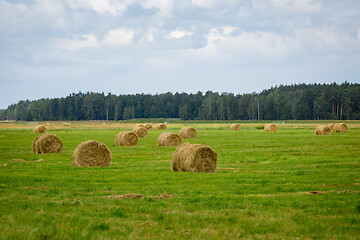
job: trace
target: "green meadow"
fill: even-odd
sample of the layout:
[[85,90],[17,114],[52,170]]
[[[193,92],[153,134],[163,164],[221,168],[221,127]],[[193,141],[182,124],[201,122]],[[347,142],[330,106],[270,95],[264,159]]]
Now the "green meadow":
[[[55,154],[33,154],[31,145],[36,136],[30,127],[22,128],[0,127],[0,239],[242,239],[360,239],[360,121],[349,124],[349,131],[345,133],[333,133],[328,136],[317,136],[313,133],[318,122],[304,123],[279,124],[278,133],[265,133],[259,124],[244,123],[240,131],[229,131],[229,123],[212,123],[181,122],[170,124],[167,130],[150,130],[147,138],[140,138],[137,146],[115,146],[115,135],[121,131],[132,129],[127,125],[112,125],[106,127],[87,125],[80,127],[50,125],[47,133],[56,134],[63,142],[63,152]],[[157,147],[157,138],[162,131],[177,132],[183,126],[193,126],[197,131],[198,137],[181,141],[209,145],[218,155],[217,169],[215,173],[172,172],[170,162],[176,147]],[[72,154],[77,145],[86,140],[97,140],[107,145],[112,153],[112,164],[107,168],[78,168],[72,166]],[[126,198],[127,194],[142,194],[137,198]],[[13,159],[21,159],[26,161],[10,161]]]

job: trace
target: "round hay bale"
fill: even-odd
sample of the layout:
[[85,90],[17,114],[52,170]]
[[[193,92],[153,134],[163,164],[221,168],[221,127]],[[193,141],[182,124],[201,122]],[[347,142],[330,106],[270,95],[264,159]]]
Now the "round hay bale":
[[265,132],[277,132],[277,126],[275,124],[271,123],[272,124],[265,124],[264,129]]
[[166,132],[164,132],[160,134],[157,141],[157,145],[160,146],[177,146],[181,144],[181,139],[179,135],[174,133]]
[[133,131],[137,136],[138,138],[147,137],[148,135],[148,130],[147,132],[146,128],[142,127],[135,127],[133,130]]
[[152,130],[153,128],[152,124],[148,123],[147,124],[146,122],[145,127],[147,130]]
[[156,127],[157,130],[163,130],[167,128],[166,125],[167,124],[161,123],[159,124],[157,124]]
[[230,126],[230,130],[241,130],[241,125],[237,123],[235,123]]
[[330,129],[332,132],[333,128],[333,127],[335,123],[331,123],[327,125]]
[[118,133],[115,139],[115,145],[128,146],[132,146],[137,145],[138,141],[138,137],[137,136],[134,132],[128,131],[125,131]]
[[32,146],[33,152],[37,154],[54,153],[58,153],[62,152],[63,146],[63,144],[60,138],[59,139],[56,135],[50,134],[42,134],[44,135],[37,136],[34,140]]
[[180,129],[179,134],[179,135],[181,139],[192,138],[197,137],[197,133],[195,129],[191,127],[184,127]]
[[329,135],[331,134],[331,130],[330,130],[329,126],[325,126],[322,125],[318,126],[317,125],[315,132],[316,135]]
[[137,124],[136,123],[135,127],[145,127],[145,125],[141,123]]
[[110,166],[111,160],[111,152],[108,147],[104,144],[94,140],[88,140],[90,141],[86,141],[79,144],[74,151],[73,156],[73,165],[79,167],[106,167]]
[[39,125],[35,127],[34,126],[33,133],[44,133],[48,130],[47,129],[45,125]]
[[344,123],[335,123],[333,127],[333,131],[336,132],[347,132],[348,130],[348,126]]
[[185,143],[178,146],[175,151],[171,160],[171,166],[173,171],[197,172],[215,172],[217,164],[217,153],[207,145]]

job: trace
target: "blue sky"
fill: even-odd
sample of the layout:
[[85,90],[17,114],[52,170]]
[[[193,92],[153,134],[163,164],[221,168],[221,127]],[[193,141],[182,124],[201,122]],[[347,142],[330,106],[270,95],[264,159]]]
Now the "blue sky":
[[180,92],[194,93],[198,91],[208,91],[242,93],[258,92],[276,85],[302,83],[360,82],[360,0],[185,0],[181,1],[169,0],[26,0],[0,0],[0,109],[20,100],[59,97],[64,97],[71,93],[92,91],[118,94]]

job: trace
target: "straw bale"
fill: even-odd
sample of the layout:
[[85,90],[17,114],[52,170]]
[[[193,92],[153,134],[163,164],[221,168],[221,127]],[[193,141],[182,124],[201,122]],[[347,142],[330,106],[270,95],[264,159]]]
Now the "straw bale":
[[44,135],[37,136],[34,140],[32,146],[33,152],[37,154],[54,153],[58,153],[62,152],[63,146],[63,144],[60,138],[59,139],[56,135],[50,134],[42,134]]
[[321,126],[317,126],[315,132],[316,135],[329,135],[331,134],[331,130],[330,130],[329,126],[319,125]]
[[135,127],[145,127],[145,125],[141,123],[137,124],[136,123]]
[[331,123],[327,125],[330,129],[332,131],[335,124],[336,123]]
[[147,123],[146,122],[145,127],[147,130],[152,130],[153,128],[152,124],[151,123]]
[[265,132],[277,132],[277,126],[275,124],[271,123],[272,124],[265,124],[264,129]]
[[207,145],[185,143],[178,146],[175,151],[171,160],[171,166],[173,171],[197,172],[215,172],[217,163],[217,153]]
[[147,132],[146,128],[142,127],[135,127],[133,130],[133,131],[137,136],[138,138],[147,137],[148,135],[148,130]]
[[184,127],[182,128],[181,128],[179,132],[179,137],[180,135],[181,139],[192,138],[197,137],[197,133],[195,129],[191,127]]
[[167,124],[161,123],[156,125],[157,130],[163,130],[167,128],[166,125]]
[[230,126],[230,130],[241,130],[241,125],[237,123],[235,123]]
[[335,123],[333,127],[333,131],[336,132],[347,132],[348,130],[348,126],[344,123]]
[[35,126],[33,130],[33,133],[44,133],[48,130],[47,129],[45,125],[37,125],[39,126]]
[[93,140],[88,140],[90,141],[86,141],[79,144],[74,151],[73,156],[73,165],[79,167],[106,167],[110,166],[111,162],[111,152],[108,147],[104,144],[100,142]]
[[157,141],[158,146],[177,146],[181,144],[181,139],[179,135],[174,133],[166,132],[164,132],[160,134]]
[[138,141],[138,137],[137,136],[134,132],[128,131],[125,131],[118,133],[115,139],[115,145],[130,146],[132,146],[137,145]]

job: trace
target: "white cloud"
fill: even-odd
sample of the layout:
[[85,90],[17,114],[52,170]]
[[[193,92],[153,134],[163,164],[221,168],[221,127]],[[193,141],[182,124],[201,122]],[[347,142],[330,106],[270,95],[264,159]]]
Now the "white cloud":
[[173,10],[174,4],[174,0],[138,0],[138,3],[143,4],[141,5],[145,8],[156,8],[160,9],[161,13],[165,16],[169,16],[171,11]]
[[286,57],[301,49],[301,44],[296,38],[286,37],[282,36],[273,32],[263,32],[259,31],[253,32],[247,32],[243,31],[238,35],[232,37],[231,32],[237,28],[231,27],[222,27],[220,28],[214,28],[206,35],[207,41],[207,45],[203,48],[199,49],[198,52],[204,54],[212,56],[216,58],[234,58],[250,60],[258,59],[259,61],[268,60],[278,60]]
[[319,13],[322,9],[322,3],[316,0],[270,0],[271,4],[275,7],[281,10],[289,12],[295,12],[314,13]]
[[198,0],[192,0],[191,2],[193,5],[201,7],[216,8],[220,6],[228,6],[236,4],[239,1],[233,0]]
[[173,30],[175,31],[171,31],[167,37],[169,39],[174,39],[172,38],[179,39],[185,37],[190,36],[194,34],[193,32],[187,31]]
[[67,4],[71,7],[69,8],[78,9],[82,9],[91,10],[101,15],[119,15],[123,13],[129,3],[133,2],[131,1],[121,1],[121,4],[119,1],[99,0],[66,0]]
[[132,29],[124,28],[118,28],[120,29],[115,29],[108,31],[107,35],[104,37],[103,44],[108,45],[126,45],[131,43],[133,39],[134,35],[134,31]]
[[53,39],[52,42],[53,46],[60,49],[70,51],[76,51],[85,48],[89,48],[98,47],[99,43],[96,37],[96,36],[89,34],[84,34],[82,35],[75,35],[74,34],[73,39]]

